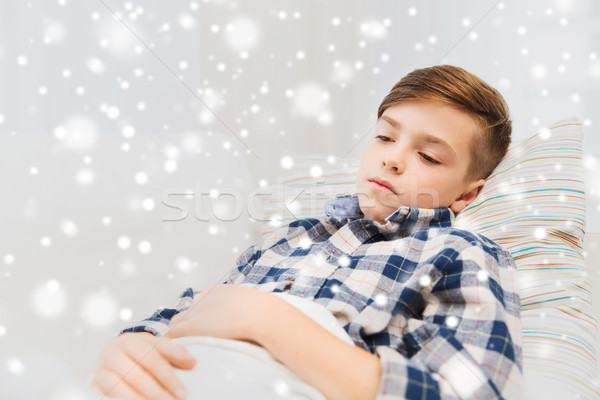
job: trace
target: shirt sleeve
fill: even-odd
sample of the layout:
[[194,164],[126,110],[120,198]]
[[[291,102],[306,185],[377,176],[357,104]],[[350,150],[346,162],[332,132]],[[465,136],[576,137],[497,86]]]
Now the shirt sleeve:
[[423,305],[422,318],[405,319],[399,346],[376,346],[375,351],[380,358],[382,373],[377,400],[405,399],[519,399],[523,390],[520,315],[520,304],[516,266],[511,255],[497,246],[489,246],[484,243],[472,243],[452,256],[442,267],[438,266],[431,269],[430,275],[437,275],[427,287],[422,290]]
[[141,321],[134,326],[124,329],[118,335],[128,332],[146,332],[151,333],[156,336],[163,336],[165,335],[171,320],[176,314],[189,308],[195,295],[200,292],[188,287],[180,296],[176,304],[173,308],[161,308],[156,311],[149,317]]

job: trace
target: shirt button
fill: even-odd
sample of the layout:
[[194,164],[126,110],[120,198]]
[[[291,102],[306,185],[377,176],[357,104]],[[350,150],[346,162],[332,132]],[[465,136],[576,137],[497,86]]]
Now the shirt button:
[[293,277],[289,277],[284,280],[290,282],[295,280],[295,278]]

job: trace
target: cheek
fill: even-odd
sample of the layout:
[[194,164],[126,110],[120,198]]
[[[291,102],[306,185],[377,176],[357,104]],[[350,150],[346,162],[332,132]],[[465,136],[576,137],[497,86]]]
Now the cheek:
[[357,172],[357,177],[359,181],[363,181],[361,180],[364,179],[365,175],[365,169],[363,165],[361,164]]
[[434,191],[441,197],[444,193],[448,193],[455,185],[455,183],[451,176],[441,173],[431,173],[431,170],[426,173],[419,174],[420,178],[416,180],[418,181],[417,186],[419,192],[430,192]]
[[373,170],[374,164],[373,160],[371,160],[371,158],[367,152],[363,156],[359,165],[357,174],[359,178],[360,177],[365,178],[369,171],[369,170]]
[[440,174],[431,180],[429,186],[434,189],[441,204],[442,203],[447,203],[450,201],[454,200],[454,195],[459,183],[451,174]]
[[425,188],[440,187],[440,185],[444,185],[446,183],[447,177],[445,174],[440,173],[440,171],[430,167],[422,166],[413,172],[413,176],[417,177],[418,186]]

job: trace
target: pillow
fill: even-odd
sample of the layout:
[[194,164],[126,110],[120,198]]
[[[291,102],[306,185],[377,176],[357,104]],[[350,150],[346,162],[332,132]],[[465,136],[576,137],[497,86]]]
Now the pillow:
[[[596,352],[596,342],[599,332],[592,310],[591,280],[582,254],[585,229],[585,201],[584,172],[582,160],[582,124],[576,116],[570,116],[540,130],[529,138],[513,142],[508,153],[486,181],[485,186],[472,204],[456,216],[455,227],[480,233],[507,249],[513,256],[517,264],[520,282],[523,344],[523,366],[527,393],[539,393],[539,387],[530,386],[542,381],[549,382],[579,398],[600,398],[597,379],[598,363]],[[355,182],[360,160],[353,159],[336,161],[332,156],[313,155],[293,157],[294,165],[276,184],[268,187],[268,195],[263,198],[264,217],[261,226],[263,235],[272,232],[279,226],[300,218],[326,218],[324,207],[327,200],[341,195],[357,193]]]
[[325,204],[328,200],[344,194],[356,193],[356,177],[360,161],[354,159],[338,161],[331,157],[314,154],[294,157],[294,166],[275,184],[262,189],[261,205],[263,209],[263,218],[260,232],[264,235],[275,231],[279,226],[286,225],[297,219],[312,217],[317,218],[326,218]]
[[597,383],[598,362],[595,348],[598,335],[597,321],[593,318],[591,282],[583,256],[586,211],[585,202],[584,170],[582,160],[582,126],[578,118],[573,116],[556,122],[527,139],[514,143],[506,156],[488,179],[483,191],[470,206],[457,215],[455,227],[474,230],[493,240],[511,252],[518,267],[521,290],[521,302],[524,367],[525,377],[543,375],[570,388],[584,398],[600,398]]

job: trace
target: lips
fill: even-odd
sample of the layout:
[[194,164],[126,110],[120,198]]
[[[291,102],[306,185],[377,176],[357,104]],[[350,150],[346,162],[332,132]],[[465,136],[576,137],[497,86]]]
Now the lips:
[[377,184],[383,186],[395,194],[396,194],[395,190],[393,189],[391,184],[388,182],[382,179],[376,178],[372,179],[370,179],[371,182],[375,182]]

